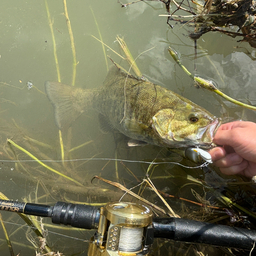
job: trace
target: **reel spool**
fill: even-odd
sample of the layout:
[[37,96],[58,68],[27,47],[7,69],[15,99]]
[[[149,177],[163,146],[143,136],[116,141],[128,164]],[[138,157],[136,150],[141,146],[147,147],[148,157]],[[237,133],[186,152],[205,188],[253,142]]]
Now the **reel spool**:
[[101,213],[98,230],[91,240],[92,242],[89,247],[88,256],[112,256],[121,255],[130,256],[149,255],[148,252],[150,246],[153,242],[152,211],[147,207],[140,204],[120,202],[108,203],[104,208],[101,208]]

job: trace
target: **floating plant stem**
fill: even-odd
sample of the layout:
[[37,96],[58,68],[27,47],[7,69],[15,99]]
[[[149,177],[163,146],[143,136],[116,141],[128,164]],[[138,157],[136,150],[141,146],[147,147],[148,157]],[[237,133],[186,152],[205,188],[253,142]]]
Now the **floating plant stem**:
[[57,57],[56,42],[53,30],[53,24],[50,14],[48,5],[47,0],[45,0],[45,4],[47,13],[48,21],[51,33],[53,44],[53,50],[55,62],[57,74],[58,82],[61,82],[60,72],[58,59]]
[[65,175],[56,170],[45,164],[25,149],[18,145],[10,139],[7,139],[8,144],[9,143],[26,154],[37,162],[41,165],[49,170],[54,173],[58,174],[60,176],[73,182],[80,186],[84,186],[81,183],[73,179],[72,178]]
[[178,57],[176,52],[170,47],[169,47],[168,51],[176,62],[183,70],[186,74],[192,78],[197,84],[198,85],[206,89],[214,92],[222,97],[227,100],[235,104],[252,110],[256,110],[256,107],[254,106],[243,103],[232,98],[222,92],[216,88],[212,82],[204,79],[197,76],[192,75],[180,61]]
[[72,86],[76,85],[75,84],[76,76],[76,65],[77,67],[76,53],[74,39],[71,24],[68,14],[67,6],[66,1],[67,0],[63,0],[64,8],[64,14],[66,19],[69,35],[70,37],[71,47],[73,58],[73,71]]

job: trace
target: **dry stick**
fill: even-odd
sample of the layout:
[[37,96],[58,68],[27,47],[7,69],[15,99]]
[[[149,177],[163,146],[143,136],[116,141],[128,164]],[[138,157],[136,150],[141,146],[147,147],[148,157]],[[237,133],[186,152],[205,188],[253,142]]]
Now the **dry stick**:
[[76,53],[74,39],[72,30],[70,20],[68,14],[66,0],[63,0],[64,8],[64,14],[66,19],[69,35],[70,37],[71,47],[73,58],[73,71],[72,86],[76,85],[75,84],[76,76],[76,67],[78,63],[77,62],[76,57]]
[[143,202],[149,205],[153,208],[154,208],[159,211],[163,213],[163,214],[167,214],[163,209],[157,206],[145,199],[139,196],[125,187],[119,183],[117,182],[113,182],[98,176],[94,176],[94,178],[96,178],[102,181],[118,188],[134,197]]
[[67,176],[52,168],[45,164],[25,149],[18,145],[10,139],[7,139],[8,144],[9,143],[26,154],[37,162],[41,165],[46,168],[52,172],[57,174],[64,178],[69,180],[77,184],[77,185],[84,186],[81,183],[75,180],[70,177]]
[[143,180],[144,181],[150,186],[157,195],[162,201],[168,209],[170,211],[171,215],[171,217],[181,218],[180,217],[180,216],[176,214],[170,206],[160,194],[156,188],[155,187],[151,180],[149,178],[148,176],[148,178]]
[[173,195],[168,194],[159,190],[157,191],[162,194],[165,198],[166,197],[172,198],[180,200],[193,204],[197,205],[201,207],[205,207],[213,209],[223,210],[223,208],[216,206],[209,205],[197,202],[184,198]]
[[252,110],[256,110],[256,107],[254,106],[243,103],[232,98],[223,93],[215,87],[211,81],[208,81],[202,78],[192,75],[193,74],[189,72],[184,65],[182,65],[175,51],[170,47],[169,47],[168,51],[176,62],[183,70],[186,74],[192,78],[198,85],[210,91],[212,91],[219,95],[225,99],[235,104]]
[[151,169],[153,165],[153,161],[148,167],[146,175],[147,177],[148,178],[142,180],[147,183],[147,185],[151,187],[152,189],[157,195],[160,199],[165,205],[170,212],[172,217],[175,217],[180,218],[180,216],[176,214],[170,206],[166,201],[160,194],[149,177],[149,172]]
[[171,1],[176,5],[176,6],[178,9],[179,11],[179,9],[190,13],[194,15],[195,15],[195,13],[185,8],[181,7],[181,4],[179,4],[174,0]]

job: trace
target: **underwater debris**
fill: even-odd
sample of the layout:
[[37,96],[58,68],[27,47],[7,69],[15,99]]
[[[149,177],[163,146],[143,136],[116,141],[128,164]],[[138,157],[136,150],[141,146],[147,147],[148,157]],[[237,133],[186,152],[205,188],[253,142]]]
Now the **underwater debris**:
[[[162,16],[167,17],[167,24],[171,27],[178,23],[194,27],[194,31],[189,33],[189,37],[194,40],[199,39],[202,35],[211,31],[215,31],[220,32],[232,37],[241,37],[243,38],[237,42],[244,41],[249,43],[252,47],[256,48],[256,2],[253,0],[209,0],[205,1],[197,0],[198,1],[190,0],[184,1],[154,0],[158,2],[162,2],[165,6],[167,14],[159,15]],[[131,4],[135,4],[142,1],[136,1],[120,5],[125,7]],[[182,15],[176,15],[177,11],[182,11]],[[189,13],[190,15],[185,16],[183,12]],[[174,11],[170,12],[172,4]]]
[[28,81],[26,85],[27,85],[27,89],[29,90],[33,88],[34,86],[32,82],[30,81]]

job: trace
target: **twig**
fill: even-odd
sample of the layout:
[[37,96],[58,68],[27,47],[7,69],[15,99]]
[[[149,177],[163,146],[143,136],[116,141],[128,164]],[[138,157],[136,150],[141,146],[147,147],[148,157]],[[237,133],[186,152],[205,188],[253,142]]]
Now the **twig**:
[[148,176],[148,178],[143,180],[144,181],[150,186],[157,195],[162,201],[168,209],[170,212],[172,217],[180,218],[180,216],[176,214],[170,206],[166,201],[160,194],[156,188],[155,187],[151,180],[149,178]]
[[98,176],[94,176],[94,178],[96,178],[102,181],[118,188],[134,197],[143,202],[149,205],[153,208],[154,208],[159,211],[163,213],[163,214],[167,214],[163,209],[157,206],[145,199],[141,197],[136,194],[119,183],[117,182],[113,182]]

